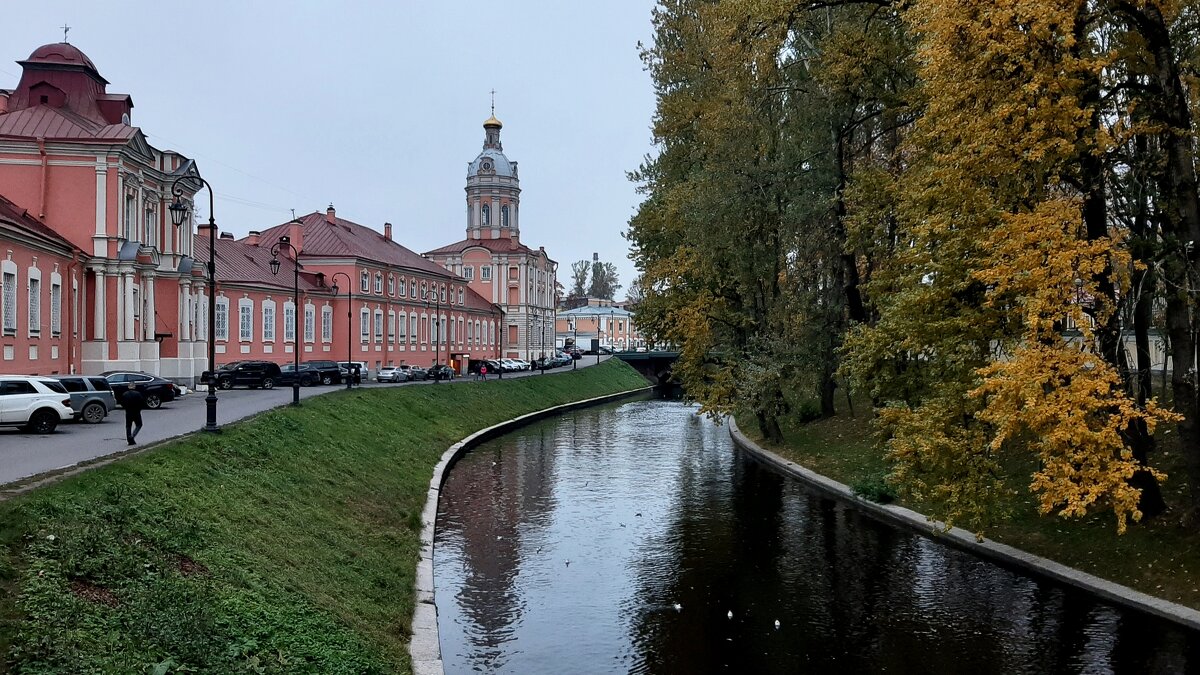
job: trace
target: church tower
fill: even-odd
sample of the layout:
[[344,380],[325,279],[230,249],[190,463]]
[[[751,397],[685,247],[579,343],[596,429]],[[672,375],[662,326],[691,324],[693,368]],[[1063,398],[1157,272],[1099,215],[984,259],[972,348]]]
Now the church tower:
[[494,112],[483,124],[485,135],[482,152],[469,164],[465,189],[467,204],[467,239],[509,239],[519,242],[519,196],[520,192],[517,162],[511,161],[505,156],[500,139],[502,123],[494,116]]

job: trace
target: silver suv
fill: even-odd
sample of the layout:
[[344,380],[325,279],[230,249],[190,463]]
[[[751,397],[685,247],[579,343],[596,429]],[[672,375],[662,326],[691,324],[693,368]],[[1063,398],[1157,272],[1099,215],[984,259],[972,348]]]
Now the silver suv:
[[53,432],[59,422],[72,420],[74,414],[68,392],[59,381],[45,377],[14,375],[0,375],[0,426],[20,426],[31,433],[46,434]]
[[101,376],[67,375],[58,375],[53,377],[63,384],[71,398],[71,405],[76,419],[91,424],[100,423],[118,405],[114,393],[107,379]]

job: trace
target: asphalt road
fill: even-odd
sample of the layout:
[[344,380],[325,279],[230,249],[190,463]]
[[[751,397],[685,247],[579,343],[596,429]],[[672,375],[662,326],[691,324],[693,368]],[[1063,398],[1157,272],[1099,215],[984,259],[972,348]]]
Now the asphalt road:
[[[126,441],[124,430],[124,413],[117,408],[100,424],[91,425],[73,422],[61,423],[54,433],[41,435],[28,433],[14,427],[0,427],[0,486],[41,474],[68,468],[80,463],[133,449]],[[193,392],[156,410],[143,411],[144,426],[137,438],[139,447],[198,430],[204,425],[206,391]],[[218,392],[218,424],[227,424],[291,402],[292,390],[289,386],[270,390],[235,389]],[[301,387],[301,400],[340,389],[344,386]],[[367,383],[366,388],[405,386],[433,386],[433,381],[397,384]],[[451,382],[456,387],[476,381],[473,374]],[[585,357],[576,363],[578,368],[596,364],[596,357]],[[536,372],[504,374],[504,380],[516,377],[539,376]],[[570,370],[570,366],[546,371],[546,375]],[[449,383],[442,381],[437,386],[444,386]]]

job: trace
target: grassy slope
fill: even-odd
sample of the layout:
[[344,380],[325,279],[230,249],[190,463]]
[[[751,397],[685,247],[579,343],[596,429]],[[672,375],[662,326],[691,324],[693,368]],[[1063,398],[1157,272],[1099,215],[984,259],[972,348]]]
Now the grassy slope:
[[[1180,527],[1177,515],[1170,511],[1151,521],[1131,525],[1125,535],[1117,535],[1113,517],[1102,513],[1080,520],[1068,520],[1054,516],[1040,516],[1027,489],[1020,489],[1021,495],[1007,506],[1010,516],[984,530],[985,536],[1150,594],[1200,609],[1200,538]],[[850,486],[869,484],[888,469],[870,434],[870,407],[856,401],[857,418],[840,409],[837,417],[786,430],[785,445],[771,448],[796,462]],[[1171,445],[1172,435],[1165,435],[1152,462],[1170,475],[1164,490],[1169,504],[1184,504],[1181,485],[1184,472],[1181,453]],[[743,424],[743,430],[761,443],[752,424]],[[907,506],[923,512],[923,505],[899,500]]]
[[0,506],[0,646],[10,657],[0,667],[30,672],[149,672],[150,665],[169,662],[210,672],[299,672],[332,673],[405,672],[421,512],[433,466],[448,446],[477,429],[548,406],[642,386],[646,381],[618,360],[582,370],[506,381],[336,392],[305,402],[301,409],[282,408],[227,428],[220,436],[199,435],[147,454],[98,469]]

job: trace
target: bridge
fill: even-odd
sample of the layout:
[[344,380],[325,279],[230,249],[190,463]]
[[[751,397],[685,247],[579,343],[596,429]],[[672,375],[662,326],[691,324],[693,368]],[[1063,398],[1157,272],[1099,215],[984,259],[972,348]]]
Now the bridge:
[[650,351],[646,352],[621,352],[614,355],[633,367],[649,380],[659,386],[666,386],[672,384],[672,366],[679,356],[679,351]]

